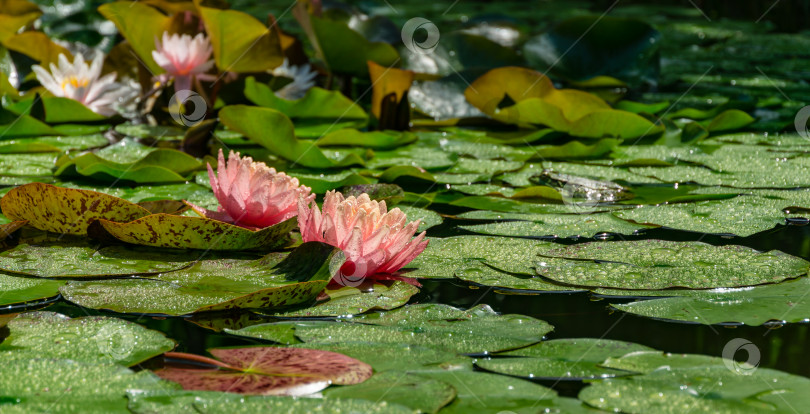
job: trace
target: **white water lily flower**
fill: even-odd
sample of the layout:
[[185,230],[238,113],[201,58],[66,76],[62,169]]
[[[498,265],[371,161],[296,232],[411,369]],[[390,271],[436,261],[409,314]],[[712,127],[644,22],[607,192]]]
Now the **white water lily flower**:
[[317,72],[311,69],[310,65],[302,65],[298,66],[290,65],[289,60],[285,58],[282,65],[276,68],[272,72],[273,76],[290,78],[292,81],[274,93],[280,98],[288,100],[296,100],[305,96],[308,90],[315,86],[315,79]]
[[100,77],[104,56],[99,53],[88,66],[81,54],[77,55],[72,64],[64,54],[60,54],[58,58],[58,66],[52,63],[50,65],[50,72],[41,66],[33,64],[32,69],[36,74],[38,80],[52,95],[76,100],[100,115],[109,116],[116,114],[118,106],[131,99],[136,92],[131,88],[115,82],[117,74],[114,72]]

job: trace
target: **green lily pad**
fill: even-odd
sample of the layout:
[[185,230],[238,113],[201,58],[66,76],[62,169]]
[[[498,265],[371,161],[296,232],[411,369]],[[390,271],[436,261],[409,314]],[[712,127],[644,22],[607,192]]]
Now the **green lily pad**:
[[748,286],[778,282],[807,274],[808,261],[777,251],[760,252],[750,248],[732,245],[716,246],[695,242],[675,242],[656,240],[636,241],[594,242],[547,250],[537,265],[537,272],[543,276],[559,282],[578,286],[599,287],[610,287],[624,289],[662,289],[676,287],[699,289]]
[[359,399],[342,399],[303,398],[276,396],[246,396],[230,393],[203,391],[149,391],[145,392],[133,390],[128,393],[129,407],[133,412],[141,414],[153,413],[182,414],[193,412],[208,414],[251,414],[259,412],[282,412],[296,414],[304,414],[316,412],[336,414],[344,413],[393,414],[413,414],[414,410],[404,406],[392,404],[385,401],[375,402]]
[[319,146],[341,146],[364,147],[383,150],[390,149],[409,144],[417,140],[416,135],[408,132],[386,131],[378,131],[362,132],[355,129],[349,129],[347,128],[334,131],[319,138],[317,142]]
[[502,353],[497,355],[518,356],[513,358],[495,358],[476,361],[476,366],[497,373],[532,378],[561,379],[583,379],[606,378],[617,376],[628,375],[627,371],[600,367],[600,364],[610,357],[620,357],[632,352],[643,351],[649,351],[653,349],[640,345],[621,341],[587,338],[577,339],[559,339],[547,341],[518,350]]
[[283,245],[288,242],[290,233],[297,223],[295,218],[255,231],[227,223],[200,217],[179,216],[161,213],[149,215],[130,222],[119,222],[102,219],[98,219],[99,228],[114,238],[129,243],[147,246],[192,249],[221,250],[272,249]]
[[439,225],[443,222],[443,218],[437,213],[431,210],[405,205],[396,205],[403,213],[405,213],[409,221],[421,220],[416,232],[421,232],[435,226]]
[[0,154],[5,154],[18,153],[16,154],[43,152],[52,152],[75,151],[84,150],[109,144],[109,141],[101,134],[83,136],[67,137],[58,136],[54,137],[21,138],[10,140],[5,140],[0,143]]
[[[175,271],[187,267],[190,262],[187,254],[141,249],[134,249],[118,246],[100,247],[86,243],[73,241],[58,241],[34,244],[23,243],[0,253],[0,270],[10,273],[43,278],[98,278],[131,275],[141,275]],[[36,240],[30,240],[31,243],[36,243]]]
[[149,371],[134,372],[116,363],[82,362],[64,359],[32,358],[24,355],[20,358],[4,358],[4,362],[0,368],[0,399],[4,402],[2,411],[14,413],[48,412],[55,413],[81,412],[86,413],[128,413],[126,394],[128,390],[156,391],[177,389],[175,385],[161,380]]
[[[479,234],[519,237],[539,237],[543,236],[564,237],[591,237],[596,234],[601,233],[633,234],[640,230],[654,227],[655,226],[636,224],[618,219],[610,213],[584,214],[534,214],[500,213],[504,220],[515,220],[481,224],[459,226],[461,228]],[[590,207],[598,209],[600,207]]]
[[0,155],[0,174],[4,176],[16,177],[31,176],[51,176],[53,167],[56,160],[56,155],[51,153],[35,153],[31,154],[4,154]]
[[309,170],[303,171],[299,170],[287,171],[288,175],[299,179],[300,184],[310,187],[313,193],[324,193],[330,190],[338,189],[347,186],[372,184],[376,182],[375,179],[357,174],[353,169],[331,172],[318,172],[318,170]]
[[277,313],[273,316],[286,317],[307,317],[344,316],[360,314],[372,310],[389,310],[404,305],[415,294],[420,291],[417,287],[401,281],[377,282],[367,281],[356,287],[341,287],[337,289],[326,289],[322,294],[322,301],[314,305],[298,310]]
[[72,319],[58,313],[46,312],[33,312],[20,315],[8,323],[9,335],[0,345],[0,353],[7,357],[51,358],[68,359],[83,362],[114,362],[127,366],[131,366],[173,349],[176,343],[166,337],[162,333],[144,328],[134,323],[110,317],[84,317]]
[[449,405],[442,409],[441,413],[458,413],[483,412],[495,413],[502,412],[512,412],[518,414],[525,414],[542,412],[589,413],[593,410],[585,406],[582,402],[572,398],[559,397],[554,390],[525,380],[506,376],[479,372],[451,371],[438,371],[424,375],[451,384],[457,391],[457,398]]
[[472,359],[440,347],[406,344],[367,342],[344,342],[342,343],[306,343],[291,345],[297,347],[319,349],[344,354],[364,362],[372,366],[375,372],[398,371],[406,371],[411,373],[430,372],[444,370],[472,370]]
[[456,397],[456,391],[454,387],[447,383],[438,380],[403,372],[388,371],[376,374],[361,384],[339,387],[331,387],[324,391],[324,398],[328,401],[334,399],[351,398],[363,399],[375,402],[383,401],[409,407],[419,412],[430,413],[436,413]]
[[173,183],[189,181],[185,176],[193,171],[201,168],[202,164],[193,157],[180,151],[169,149],[157,149],[148,153],[142,158],[130,163],[122,163],[108,160],[93,153],[87,153],[71,159],[60,160],[55,176],[70,175],[76,173],[82,176],[109,182],[116,182],[120,180],[131,181],[137,183]]
[[181,384],[187,390],[224,391],[242,394],[279,395],[305,395],[322,390],[331,384],[348,385],[361,383],[372,376],[372,368],[365,363],[338,353],[312,349],[269,347],[246,347],[244,348],[216,348],[208,350],[218,361],[192,354],[174,353],[170,354],[171,358],[197,362],[209,363],[210,368],[181,368],[170,365],[154,372],[161,378]]
[[63,188],[41,183],[32,183],[15,188],[8,192],[0,201],[0,205],[4,215],[13,220],[27,220],[29,225],[42,230],[58,233],[75,234],[86,234],[87,227],[92,220],[107,219],[127,222],[148,215],[148,210],[119,198],[92,191]]
[[[670,297],[640,301],[612,306],[622,311],[647,317],[705,324],[738,323],[755,326],[771,322],[804,322],[810,319],[810,301],[805,297],[810,289],[810,282],[806,277],[793,281],[788,281],[773,285],[734,289],[718,289],[706,291],[691,291],[680,297]],[[669,292],[663,291],[659,294],[666,297]]]
[[[692,368],[679,368],[663,369],[626,379],[609,379],[594,383],[579,393],[579,398],[592,406],[609,411],[635,412],[680,413],[686,411],[724,413],[762,412],[763,409],[788,412],[810,403],[810,379],[763,368],[747,371],[747,376],[725,366],[697,366]],[[706,398],[707,393],[711,393],[711,398]]]
[[61,293],[67,300],[85,307],[97,309],[107,309],[119,312],[179,315],[208,311],[251,308],[271,308],[312,302],[325,287],[342,261],[338,257],[339,250],[318,242],[304,243],[288,255],[273,253],[259,260],[225,259],[200,260],[189,268],[145,278],[117,279],[87,282],[72,282],[62,288]]
[[290,323],[285,322],[256,325],[237,330],[225,330],[233,334],[272,340],[289,341],[288,332],[292,329],[296,337],[306,343],[332,343],[348,341],[358,341],[437,346],[463,353],[495,352],[527,345],[537,342],[553,328],[545,322],[528,317],[516,315],[498,315],[487,306],[483,305],[464,311],[445,305],[409,305],[386,313],[362,315],[345,321],[332,322],[318,321]]
[[[232,105],[221,109],[219,115],[221,122],[231,129],[244,135],[250,139],[266,148],[276,155],[297,164],[312,168],[332,168],[357,164],[362,165],[364,161],[355,155],[346,157],[336,162],[328,157],[312,142],[299,140],[295,137],[293,123],[283,114],[273,109],[240,105]],[[266,133],[270,128],[275,132],[271,136]]]
[[59,294],[58,290],[65,282],[61,281],[41,279],[37,278],[29,278],[0,274],[0,306],[5,306],[20,303],[29,302],[51,298]]
[[724,200],[713,200],[652,206],[644,206],[639,208],[619,211],[612,213],[617,217],[637,223],[648,223],[683,230],[707,233],[729,233],[744,237],[774,228],[777,224],[784,224],[787,216],[782,210],[788,207],[810,206],[810,192],[804,191],[772,191],[750,194]]
[[358,105],[338,91],[332,91],[316,87],[311,88],[302,99],[291,101],[277,97],[268,85],[257,82],[254,77],[248,77],[245,81],[245,96],[257,105],[277,110],[292,119],[318,119],[327,120],[340,119],[355,120],[364,124],[368,121],[368,114]]
[[425,251],[403,268],[406,276],[418,278],[457,278],[487,286],[544,291],[570,291],[578,289],[553,284],[536,276],[535,265],[538,254],[558,245],[549,242],[512,238],[484,236],[456,236],[447,238],[432,238]]

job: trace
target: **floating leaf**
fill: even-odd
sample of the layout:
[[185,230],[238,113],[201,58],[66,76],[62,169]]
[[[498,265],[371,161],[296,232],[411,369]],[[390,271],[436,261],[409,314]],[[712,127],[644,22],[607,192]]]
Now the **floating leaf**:
[[411,373],[430,372],[441,370],[450,370],[457,371],[462,370],[469,371],[473,369],[471,358],[460,355],[452,351],[440,347],[406,344],[367,342],[355,342],[331,343],[307,343],[292,345],[296,347],[318,349],[340,353],[362,361],[372,366],[375,372],[396,371],[406,371]]
[[[267,347],[250,347],[248,348],[229,348],[209,349],[210,353],[222,362],[209,360],[215,366],[210,369],[186,369],[170,367],[155,371],[159,377],[181,384],[185,390],[204,390],[225,391],[244,394],[281,395],[304,395],[316,392],[332,384],[344,385],[361,383],[372,376],[372,368],[366,364],[341,354],[311,349]],[[207,360],[193,355],[172,353],[168,357],[187,359],[191,361]]]
[[174,348],[175,344],[161,333],[144,328],[134,323],[115,318],[105,317],[89,317],[71,318],[57,313],[47,312],[33,312],[19,315],[8,324],[9,334],[0,345],[0,353],[8,357],[52,358],[67,359],[83,362],[114,362],[128,366],[134,365]]
[[463,353],[475,353],[494,352],[524,346],[537,342],[553,328],[545,322],[528,317],[516,315],[499,315],[486,305],[478,306],[465,312],[446,305],[427,304],[406,306],[385,313],[364,315],[345,321],[334,322],[314,321],[291,323],[283,322],[256,325],[229,332],[234,334],[272,340],[285,340],[278,335],[293,329],[295,336],[308,343],[337,343],[347,341],[357,341],[437,346]]
[[[673,413],[688,411],[723,413],[760,412],[764,409],[789,412],[810,402],[810,379],[763,368],[747,370],[743,374],[725,366],[712,365],[689,368],[660,369],[646,374],[625,379],[610,379],[593,383],[579,394],[579,398],[592,406],[610,411]],[[712,398],[706,398],[706,393],[710,393]]]
[[627,342],[611,340],[587,338],[577,339],[559,339],[547,341],[525,348],[497,355],[520,356],[513,358],[492,358],[475,362],[478,367],[498,373],[531,378],[562,379],[591,379],[626,375],[630,372],[600,367],[601,363],[610,357],[620,357],[632,352],[643,351],[651,351],[651,348]]
[[130,401],[129,408],[138,413],[176,413],[180,414],[192,412],[231,414],[253,414],[259,412],[287,412],[292,413],[337,412],[373,414],[413,414],[413,410],[403,406],[388,403],[384,401],[374,402],[358,399],[339,399],[305,398],[273,396],[247,396],[231,393],[203,391],[140,391],[132,390],[127,394]]
[[87,153],[63,162],[55,173],[57,176],[69,173],[73,171],[83,176],[115,183],[122,180],[138,183],[169,183],[185,182],[189,179],[184,176],[202,167],[202,164],[193,157],[185,153],[171,149],[157,149],[149,153],[139,160],[129,163],[120,163],[103,158],[93,153]]
[[21,303],[51,298],[59,294],[58,289],[66,282],[60,281],[19,277],[10,275],[0,274],[0,302],[0,306],[4,306]]
[[394,372],[390,371],[376,374],[361,384],[346,386],[338,388],[330,388],[324,391],[324,397],[327,401],[346,398],[357,398],[376,402],[383,401],[409,407],[419,412],[430,413],[436,413],[456,397],[456,391],[454,387],[447,383],[438,380],[403,372]]
[[24,356],[20,358],[4,358],[4,363],[0,367],[0,398],[3,402],[3,411],[23,413],[40,412],[78,412],[100,414],[115,412],[127,412],[126,390],[135,389],[146,391],[172,390],[176,387],[172,384],[161,380],[149,371],[134,372],[116,363],[82,362],[64,359],[32,358]]
[[119,198],[92,191],[64,188],[42,183],[32,183],[15,188],[8,192],[0,201],[0,205],[4,215],[14,220],[27,220],[28,224],[38,229],[57,233],[76,234],[85,234],[89,223],[95,220],[106,219],[124,222],[137,219],[149,214],[148,210]]
[[[773,321],[780,322],[804,322],[810,318],[810,301],[806,296],[810,288],[810,283],[806,277],[793,281],[788,281],[773,285],[759,286],[751,288],[727,289],[720,289],[705,291],[691,291],[680,297],[672,297],[646,300],[612,306],[622,311],[647,317],[705,324],[740,323],[747,325],[756,326]],[[668,291],[659,292],[656,296],[668,296]]]
[[697,242],[676,242],[656,240],[593,242],[546,250],[537,266],[537,272],[543,276],[562,283],[580,286],[599,287],[611,287],[625,289],[662,289],[674,287],[683,287],[697,289],[747,286],[779,282],[804,275],[808,269],[808,261],[777,251],[762,252],[746,247],[733,245],[715,246]]
[[425,375],[451,384],[457,391],[457,398],[449,405],[442,409],[441,413],[500,412],[532,413],[540,411],[574,413],[591,413],[592,409],[585,407],[582,402],[572,398],[559,397],[554,390],[531,382],[506,376],[479,372],[451,371],[438,371]]
[[242,308],[274,308],[312,302],[326,286],[342,262],[338,257],[339,250],[318,242],[303,243],[289,255],[274,252],[260,260],[228,259],[199,260],[189,268],[145,278],[117,279],[87,282],[74,282],[62,287],[61,292],[67,300],[89,308],[114,310],[118,312],[181,315],[199,312]]
[[[118,246],[98,247],[87,243],[57,240],[56,242],[47,242],[35,244],[22,243],[0,253],[0,270],[10,273],[36,277],[55,278],[94,278],[168,272],[180,269],[189,265],[188,255],[174,252],[166,252]],[[38,243],[35,239],[30,243]]]
[[94,112],[77,100],[63,97],[50,96],[46,96],[36,100],[23,100],[13,105],[6,106],[5,108],[19,115],[26,114],[30,114],[34,105],[41,103],[44,108],[45,114],[44,121],[50,124],[70,122],[92,122],[106,119],[106,117]]
[[733,234],[744,237],[770,229],[785,222],[786,214],[782,211],[789,207],[810,206],[810,191],[789,191],[767,190],[724,200],[713,200],[652,206],[644,206],[639,208],[619,211],[613,213],[616,217],[638,223],[648,223],[683,230],[706,233]]
[[130,222],[119,222],[102,219],[98,220],[99,226],[112,237],[125,242],[140,245],[159,247],[216,250],[270,249],[279,247],[288,242],[290,232],[297,225],[295,218],[255,231],[227,223],[200,217],[179,216],[162,214],[152,214]]
[[[511,220],[491,223],[459,226],[464,229],[474,233],[518,237],[539,237],[543,236],[564,237],[591,237],[599,233],[633,234],[640,230],[653,227],[651,226],[633,224],[619,219],[609,213],[583,214],[535,214],[499,213],[503,220]],[[589,208],[598,209],[599,207],[594,206]],[[582,208],[588,209],[587,205]]]
[[326,289],[321,295],[326,297],[319,303],[299,310],[277,313],[273,316],[288,317],[343,316],[360,314],[372,310],[389,310],[404,305],[415,294],[419,292],[418,288],[408,283],[400,281],[390,281],[376,282],[367,281],[356,287],[340,287],[336,289]]
[[457,278],[488,286],[545,291],[569,291],[577,289],[555,285],[535,276],[536,255],[558,245],[548,242],[511,238],[484,236],[458,236],[446,238],[432,238],[426,250],[403,269],[407,277],[422,278]]

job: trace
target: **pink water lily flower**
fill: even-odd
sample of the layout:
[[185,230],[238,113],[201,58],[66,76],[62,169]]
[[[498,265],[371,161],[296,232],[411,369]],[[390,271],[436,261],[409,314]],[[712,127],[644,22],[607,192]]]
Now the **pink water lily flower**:
[[176,91],[191,89],[191,84],[194,78],[202,76],[213,67],[214,61],[210,59],[213,50],[210,41],[202,32],[193,37],[186,34],[181,35],[164,32],[162,38],[162,43],[155,39],[156,50],[152,51],[152,56],[156,63],[167,72],[169,76],[174,78]]
[[208,172],[211,185],[219,204],[218,211],[211,211],[189,204],[198,213],[206,217],[252,229],[268,227],[296,216],[298,199],[302,198],[308,202],[313,201],[315,197],[310,188],[299,184],[298,180],[274,169],[261,162],[254,162],[251,157],[240,157],[239,153],[231,151],[226,164],[222,150],[220,150],[218,156],[218,165],[216,175],[209,163]]
[[298,221],[303,241],[320,241],[342,249],[347,260],[334,279],[339,283],[349,286],[358,286],[366,276],[375,279],[397,279],[416,284],[415,279],[396,277],[390,275],[411,261],[425,249],[428,243],[424,232],[413,238],[419,224],[419,220],[408,223],[406,215],[398,207],[388,211],[385,201],[372,201],[367,194],[345,198],[341,193],[331,191],[326,193],[322,212],[315,203],[302,199],[298,201]]
[[33,64],[32,69],[36,74],[38,80],[53,96],[73,99],[83,104],[93,111],[104,116],[110,116],[117,113],[117,106],[122,104],[138,95],[136,91],[124,85],[115,82],[116,73],[110,73],[101,77],[104,56],[99,53],[88,66],[81,54],[77,54],[72,64],[64,54],[60,54],[58,58],[58,66],[52,63],[50,65],[50,72],[41,66]]

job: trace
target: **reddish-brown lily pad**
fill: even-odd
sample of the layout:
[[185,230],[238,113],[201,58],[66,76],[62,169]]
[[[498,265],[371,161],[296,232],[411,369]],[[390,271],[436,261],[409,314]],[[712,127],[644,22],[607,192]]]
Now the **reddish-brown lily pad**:
[[297,222],[295,218],[255,231],[220,221],[199,217],[190,217],[165,214],[152,214],[130,222],[120,222],[101,219],[98,224],[111,236],[125,242],[144,246],[212,250],[242,250],[260,248],[268,249],[282,246],[289,241],[289,234],[295,227]]
[[64,188],[42,183],[31,183],[10,190],[0,201],[0,206],[5,216],[12,220],[19,221],[26,220],[28,224],[38,229],[57,233],[72,234],[86,234],[89,223],[99,219],[126,222],[150,215],[149,210],[117,197],[93,191]]
[[[314,349],[269,347],[249,347],[247,348],[222,348],[208,350],[217,360],[191,354],[170,352],[164,355],[169,358],[180,362],[169,362],[168,366],[155,372],[161,378],[178,383],[186,390],[222,391],[245,394],[278,395],[306,395],[322,390],[331,384],[346,385],[361,383],[372,376],[372,366],[342,354]],[[210,368],[187,368],[190,364],[210,364]]]

